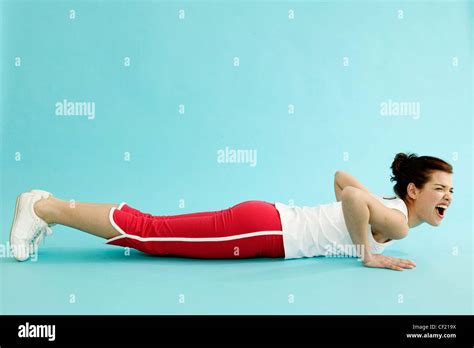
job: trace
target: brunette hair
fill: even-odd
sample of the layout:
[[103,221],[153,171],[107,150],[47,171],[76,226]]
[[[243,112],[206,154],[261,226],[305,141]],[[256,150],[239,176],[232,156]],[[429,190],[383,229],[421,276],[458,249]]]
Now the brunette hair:
[[407,186],[411,181],[417,188],[422,189],[429,180],[431,175],[434,170],[439,170],[451,174],[453,173],[453,166],[439,158],[430,156],[417,156],[417,154],[411,153],[413,154],[397,153],[390,167],[393,175],[390,179],[391,182],[396,182],[393,188],[394,192],[403,200],[407,197]]

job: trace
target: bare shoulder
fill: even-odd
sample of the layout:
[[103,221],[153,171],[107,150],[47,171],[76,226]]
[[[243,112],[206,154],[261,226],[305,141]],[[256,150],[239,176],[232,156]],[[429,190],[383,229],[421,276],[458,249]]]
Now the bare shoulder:
[[345,195],[353,196],[357,195],[359,197],[366,203],[370,212],[369,222],[373,229],[379,232],[385,237],[389,239],[401,239],[407,236],[409,228],[404,215],[397,209],[387,207],[375,197],[372,193],[354,188],[348,188],[348,193]]

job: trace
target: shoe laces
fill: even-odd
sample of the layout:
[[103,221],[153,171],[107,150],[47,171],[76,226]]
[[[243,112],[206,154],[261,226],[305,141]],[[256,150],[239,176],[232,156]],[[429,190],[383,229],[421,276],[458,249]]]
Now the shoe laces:
[[53,234],[53,230],[47,225],[45,226],[37,229],[31,240],[30,244],[32,248],[37,250],[41,242],[44,240],[45,236],[48,236]]

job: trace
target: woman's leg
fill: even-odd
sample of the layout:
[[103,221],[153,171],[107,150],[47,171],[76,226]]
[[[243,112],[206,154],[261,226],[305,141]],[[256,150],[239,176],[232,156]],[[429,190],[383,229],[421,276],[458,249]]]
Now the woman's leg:
[[37,215],[49,224],[53,223],[65,225],[94,235],[100,237],[107,239],[120,235],[111,224],[109,220],[109,213],[112,207],[118,207],[118,204],[108,204],[90,203],[76,202],[73,204],[68,201],[62,200],[50,195],[48,198],[43,198],[36,202],[34,206],[34,210]]
[[111,204],[85,203],[77,202],[73,205],[69,202],[51,196],[35,202],[34,209],[36,214],[48,223],[62,224],[107,239],[108,244],[134,248],[150,254],[206,258],[236,258],[262,256],[271,257],[284,257],[281,224],[278,213],[273,204],[260,201],[248,201],[220,211],[194,213],[171,216],[160,216],[144,213],[125,205]]
[[282,227],[278,212],[273,204],[262,201],[246,201],[230,208],[211,212],[202,212],[169,216],[160,216],[143,213],[125,204],[120,209],[112,208],[109,216],[111,222],[121,235],[107,241],[107,244],[134,248],[143,252],[162,256],[170,255],[200,258],[241,258],[262,256],[267,257],[284,257]]

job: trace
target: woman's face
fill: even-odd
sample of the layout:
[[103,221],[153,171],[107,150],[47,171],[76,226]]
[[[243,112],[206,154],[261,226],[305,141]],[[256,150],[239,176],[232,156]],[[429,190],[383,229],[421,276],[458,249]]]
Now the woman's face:
[[[409,196],[414,199],[415,210],[419,218],[423,221],[433,226],[438,226],[445,217],[451,203],[453,194],[452,179],[452,174],[441,171],[433,171],[430,179],[421,190],[416,188],[413,184],[409,184],[408,191]],[[435,207],[442,205],[444,209],[439,209]]]

